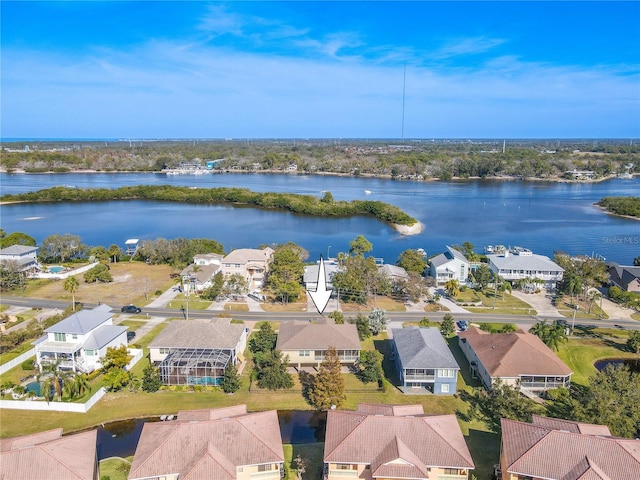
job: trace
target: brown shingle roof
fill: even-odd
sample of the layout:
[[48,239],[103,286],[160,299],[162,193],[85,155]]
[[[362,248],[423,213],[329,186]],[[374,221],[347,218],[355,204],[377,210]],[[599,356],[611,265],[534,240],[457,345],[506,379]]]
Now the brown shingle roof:
[[401,416],[424,415],[423,407],[421,404],[411,405],[401,405],[379,404],[373,404],[359,403],[356,412],[360,413],[374,415]]
[[[239,413],[238,409],[230,408],[220,412],[212,412],[209,416],[214,420],[193,421],[186,412],[179,412],[177,421],[145,423],[132,464],[129,479],[133,479],[160,476],[171,473],[179,473],[180,477],[191,480],[209,479],[226,480],[235,478],[236,467],[240,466],[282,462],[284,458],[278,419],[275,411],[269,411],[216,418],[222,415]],[[205,416],[201,413],[194,414],[191,418]]]
[[49,480],[91,480],[97,477],[97,463],[96,448],[97,430],[61,437],[62,428],[41,433],[10,439],[5,439],[1,442],[0,465],[0,479],[23,480],[30,480],[42,478]]
[[576,433],[564,430],[556,430],[526,423],[502,419],[502,449],[507,471],[514,474],[527,475],[539,478],[557,478],[565,480],[609,479],[614,480],[640,480],[640,449],[629,448],[630,443],[635,441]]
[[[457,421],[455,415],[417,416],[407,416],[372,414],[343,411],[329,411],[327,421],[324,458],[325,462],[370,464],[373,470],[379,468],[382,476],[393,476],[399,478],[415,478],[417,473],[428,467],[474,468],[473,462]],[[417,478],[424,478],[425,474],[420,474]]]
[[604,436],[611,436],[610,430],[607,426],[582,423],[573,421],[554,418],[544,417],[537,415],[533,415],[532,424],[548,429],[559,430],[564,430],[573,433]]
[[360,350],[360,342],[356,326],[352,324],[346,324],[320,323],[314,324],[306,322],[293,321],[295,322],[284,322],[280,324],[276,346],[279,351],[309,349],[326,349],[329,347],[334,347],[338,350]]
[[553,375],[564,376],[569,375],[573,372],[535,335],[520,330],[516,332],[491,334],[472,327],[466,331],[458,334],[460,338],[466,339],[488,372],[491,377],[502,377],[513,378],[523,375]]
[[247,409],[245,404],[234,406],[212,409],[187,410],[183,411],[179,411],[177,416],[179,421],[201,421],[212,420],[235,417],[247,414]]
[[182,320],[171,321],[167,326],[150,344],[150,348],[189,348],[212,349],[234,349],[243,334],[245,326],[241,324],[230,324],[228,320],[218,319],[193,319],[188,321]]
[[222,259],[222,263],[242,264],[242,265],[253,262],[263,263],[269,261],[273,255],[274,250],[269,247],[262,249],[253,249],[243,248],[234,250]]

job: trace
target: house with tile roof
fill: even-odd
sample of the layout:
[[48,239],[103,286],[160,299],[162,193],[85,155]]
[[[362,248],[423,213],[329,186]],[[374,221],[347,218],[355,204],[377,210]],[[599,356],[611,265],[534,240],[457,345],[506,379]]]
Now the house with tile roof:
[[472,374],[480,378],[486,389],[490,390],[494,382],[499,379],[504,383],[511,385],[519,384],[521,391],[527,394],[537,394],[547,389],[561,387],[569,387],[572,371],[558,358],[556,354],[535,335],[520,330],[509,333],[491,333],[485,332],[475,327],[471,327],[467,330],[458,334],[459,344],[469,363]]
[[149,345],[150,361],[158,367],[162,383],[166,385],[218,385],[222,380],[226,366],[230,363],[234,365],[238,364],[245,349],[249,332],[244,324],[233,324],[227,319],[193,319],[188,321],[180,320],[170,322],[167,326]]
[[23,480],[44,479],[51,480],[99,480],[99,473],[97,455],[97,429],[77,434],[62,436],[63,428],[59,428],[34,434],[17,437],[0,439],[0,479]]
[[622,266],[616,263],[607,264],[609,277],[611,283],[626,292],[640,292],[640,266]]
[[226,277],[235,274],[241,275],[246,281],[250,291],[261,288],[266,278],[266,274],[273,257],[274,250],[269,247],[262,249],[253,249],[245,248],[233,250],[221,260],[222,272]]
[[547,480],[551,479],[572,480],[640,480],[640,440],[612,437],[607,426],[585,424],[563,420],[534,416],[532,423],[501,419],[502,431],[500,463],[501,480]]
[[80,310],[45,330],[45,335],[35,342],[35,349],[36,363],[40,367],[44,364],[60,361],[59,368],[79,372],[88,373],[103,367],[99,359],[105,356],[108,348],[117,348],[122,345],[127,346],[127,327],[114,325],[110,306],[103,304],[89,310]]
[[467,480],[469,471],[475,467],[455,415],[424,415],[422,405],[406,405],[400,406],[359,404],[356,411],[328,410],[324,452],[324,480],[344,480],[348,478],[370,480],[375,478],[394,479],[428,479]]
[[447,250],[443,253],[436,256],[430,260],[429,272],[429,276],[433,277],[438,285],[442,285],[451,280],[456,280],[461,284],[466,283],[469,275],[470,263],[464,255],[459,251],[449,246],[445,246]]
[[392,329],[392,343],[393,355],[400,380],[400,388],[406,393],[415,393],[454,394],[456,391],[459,366],[439,330],[435,327],[427,328],[407,327],[409,328]]
[[281,480],[284,466],[284,455],[280,430],[276,411],[248,413],[245,404],[233,407],[204,411],[178,412],[177,420],[166,422],[147,422],[143,427],[129,473],[128,480],[158,479],[171,480],[185,479],[194,480]]
[[289,356],[290,364],[300,369],[306,367],[318,367],[324,359],[326,352],[330,347],[334,347],[338,354],[341,364],[349,367],[354,366],[359,359],[361,347],[356,325],[352,324],[336,324],[329,318],[328,320],[312,323],[300,321],[284,322],[280,323],[276,345],[276,349]]
[[216,274],[221,271],[221,263],[224,255],[212,253],[207,254],[198,254],[193,257],[193,263],[184,268],[181,273],[182,282],[182,289],[187,293],[200,293],[213,285],[213,280]]

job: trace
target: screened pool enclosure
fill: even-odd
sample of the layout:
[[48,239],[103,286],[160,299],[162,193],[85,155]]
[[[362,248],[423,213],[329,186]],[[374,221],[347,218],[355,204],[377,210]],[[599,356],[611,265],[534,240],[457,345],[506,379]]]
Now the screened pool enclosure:
[[231,358],[230,354],[228,350],[215,349],[177,349],[171,351],[158,367],[161,380],[164,385],[219,385],[222,381],[224,375],[224,371]]

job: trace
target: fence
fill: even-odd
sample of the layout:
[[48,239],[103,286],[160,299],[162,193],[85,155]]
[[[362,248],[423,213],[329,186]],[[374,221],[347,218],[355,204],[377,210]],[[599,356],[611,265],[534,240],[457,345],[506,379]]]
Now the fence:
[[3,374],[30,358],[35,356],[35,348],[33,348],[25,352],[11,360],[0,366],[0,374]]
[[106,390],[102,387],[85,403],[74,403],[51,401],[52,402],[36,401],[8,400],[0,400],[0,409],[9,409],[39,411],[55,411],[77,413],[85,413],[106,394]]

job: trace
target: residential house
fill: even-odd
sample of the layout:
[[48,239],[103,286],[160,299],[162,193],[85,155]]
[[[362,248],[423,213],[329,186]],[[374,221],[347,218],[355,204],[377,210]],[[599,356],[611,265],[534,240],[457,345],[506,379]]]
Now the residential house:
[[36,362],[40,368],[44,364],[60,361],[59,368],[87,373],[101,368],[100,358],[104,357],[109,347],[127,346],[127,327],[114,325],[110,306],[103,304],[89,310],[80,310],[45,330],[45,335],[35,342]]
[[77,434],[62,436],[63,428],[58,428],[38,433],[17,437],[0,439],[0,478],[15,480],[32,480],[36,479],[59,480],[99,480],[99,472],[97,454],[97,429]]
[[625,292],[640,292],[640,266],[622,266],[616,263],[607,264],[610,282]]
[[378,268],[378,271],[383,274],[390,279],[393,284],[395,284],[400,281],[406,280],[410,277],[407,272],[404,268],[394,265],[388,264],[384,264]]
[[232,251],[222,259],[222,271],[225,276],[229,276],[235,274],[241,275],[247,283],[250,291],[261,288],[266,278],[266,274],[273,257],[274,250],[268,247],[261,249],[237,249]]
[[245,349],[249,331],[243,324],[231,324],[228,319],[194,319],[187,321],[173,321],[149,344],[150,361],[158,367],[162,383],[166,385],[219,385],[223,378],[225,369],[229,363],[235,365],[242,359],[242,355]]
[[490,390],[494,382],[499,379],[504,383],[511,385],[519,384],[522,392],[530,395],[539,393],[550,388],[569,387],[572,371],[537,336],[521,330],[509,333],[491,333],[485,332],[475,327],[469,329],[458,334],[459,344],[469,363],[472,374],[480,377],[485,388]]
[[381,405],[359,404],[356,411],[329,410],[327,416],[324,455],[324,480],[340,480],[351,479],[371,480],[377,478],[392,479],[466,480],[474,464],[455,415],[424,415],[422,405]]
[[38,262],[37,255],[38,247],[21,245],[13,245],[0,250],[0,265],[6,266],[9,265],[16,265],[19,271],[25,273],[30,273],[39,270],[40,266]]
[[392,343],[393,353],[400,380],[400,388],[406,393],[430,392],[436,394],[454,394],[456,390],[459,366],[439,330],[434,327],[427,328],[407,327],[409,328],[392,329],[393,338]]
[[185,293],[200,293],[213,285],[213,280],[215,276],[221,269],[221,263],[223,256],[219,254],[212,253],[208,254],[204,254],[194,255],[193,264],[187,266],[181,273],[182,283],[182,287]]
[[564,269],[547,257],[542,255],[533,254],[529,249],[518,248],[510,250],[506,250],[500,254],[493,254],[487,255],[490,270],[505,280],[510,282],[525,279],[536,279],[543,280],[548,287],[554,287],[556,283],[561,281],[564,273]]
[[290,364],[300,369],[306,367],[318,367],[324,359],[326,352],[330,347],[334,347],[337,351],[341,364],[346,367],[353,367],[359,360],[361,346],[356,326],[352,324],[336,324],[331,319],[316,323],[311,323],[302,321],[282,322],[279,328],[276,349],[289,356]]
[[244,404],[232,407],[208,410],[178,411],[177,420],[165,422],[147,422],[143,427],[129,473],[128,480],[159,479],[167,480],[190,479],[243,480],[281,480],[284,469],[284,456],[281,435],[276,410],[248,413]]
[[607,426],[586,424],[564,420],[542,417],[534,415],[532,423],[501,419],[502,431],[499,480],[546,480],[550,479],[577,480],[591,479],[598,480],[640,480],[640,440],[612,437]]
[[442,285],[451,280],[456,280],[461,284],[466,283],[469,275],[470,263],[462,253],[450,246],[446,246],[447,251],[436,256],[430,260],[429,272],[429,276],[435,278],[438,285]]
[[[319,261],[314,265],[308,265],[304,266],[303,277],[303,281],[306,290],[316,291],[319,273]],[[334,274],[340,269],[336,259],[329,259],[324,261],[326,289],[332,289],[333,287],[332,281]]]

